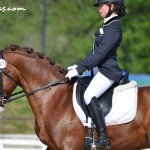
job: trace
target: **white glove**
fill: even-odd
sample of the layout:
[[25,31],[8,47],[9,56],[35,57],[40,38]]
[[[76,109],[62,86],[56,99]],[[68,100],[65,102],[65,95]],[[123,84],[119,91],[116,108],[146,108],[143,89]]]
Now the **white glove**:
[[68,78],[70,79],[68,80],[71,80],[73,76],[74,77],[79,76],[79,74],[76,69],[71,69],[73,70],[69,70],[65,77]]
[[0,113],[4,111],[4,107],[1,107],[0,105]]
[[75,69],[79,66],[76,65],[72,65],[74,66],[69,66],[67,69],[68,71],[74,69]]

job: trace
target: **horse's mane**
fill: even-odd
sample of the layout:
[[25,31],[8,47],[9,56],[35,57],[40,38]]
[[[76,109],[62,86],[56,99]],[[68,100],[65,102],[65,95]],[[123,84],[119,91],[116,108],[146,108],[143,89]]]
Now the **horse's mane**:
[[[23,54],[27,55],[25,54],[31,54],[27,56],[29,56],[34,58],[38,58],[37,57],[41,59],[47,59],[51,65],[55,65],[55,61],[53,59],[46,56],[42,53],[38,52],[35,52],[33,48],[29,47],[21,47],[17,45],[11,45],[7,47],[2,51],[7,51],[7,50],[19,52],[19,53]],[[61,73],[65,73],[66,71],[64,68],[57,66],[59,69],[59,70]]]

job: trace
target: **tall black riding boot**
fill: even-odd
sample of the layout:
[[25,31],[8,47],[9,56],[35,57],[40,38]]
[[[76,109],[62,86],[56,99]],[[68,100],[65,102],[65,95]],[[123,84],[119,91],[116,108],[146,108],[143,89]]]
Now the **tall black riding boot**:
[[96,146],[104,149],[110,149],[111,147],[110,140],[108,136],[107,137],[105,122],[103,111],[101,107],[99,105],[96,97],[93,97],[90,103],[87,105],[90,112],[91,116],[93,120],[96,125],[98,135],[99,139],[97,143],[96,142]]

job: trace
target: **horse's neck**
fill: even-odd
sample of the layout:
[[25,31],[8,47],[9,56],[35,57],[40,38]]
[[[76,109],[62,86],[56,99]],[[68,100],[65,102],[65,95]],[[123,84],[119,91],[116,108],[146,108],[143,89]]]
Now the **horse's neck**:
[[[64,78],[64,75],[59,73],[57,72],[59,72],[57,67],[53,65],[54,66],[47,65],[43,65],[39,63],[32,67],[28,67],[24,70],[21,71],[21,77],[22,79],[20,80],[22,85],[22,87],[26,93],[30,92],[47,85],[51,83],[53,83],[59,80]],[[41,97],[42,95],[42,99],[47,99],[48,94],[53,92],[50,91],[54,91],[53,90],[49,88],[42,90],[34,94],[36,97],[36,101],[38,101]],[[58,87],[54,87],[54,89],[56,88]],[[41,104],[41,99],[40,102]],[[58,73],[55,73],[56,72]]]
[[[50,88],[45,89],[35,93],[33,95],[27,96],[27,98],[35,116],[37,127],[41,132],[46,130],[45,123],[44,121],[47,120],[49,124],[47,125],[52,127],[51,123],[56,122],[57,122],[63,118],[67,117],[68,119],[68,115],[70,115],[75,114],[72,105],[71,96],[72,98],[72,86],[71,86],[67,84],[61,84],[59,85],[53,86]],[[18,70],[19,74],[19,81],[25,93],[27,93],[42,87],[48,84],[59,80],[64,78],[66,74],[60,72],[58,67],[54,65],[50,65],[48,61],[46,61],[46,59],[43,60],[31,58],[28,58],[22,55],[14,55],[11,53],[5,56],[6,61]],[[53,118],[53,121],[49,120]]]
[[[23,89],[25,93],[27,93],[42,87],[50,83],[52,83],[61,79],[64,78],[65,74],[60,72],[59,67],[55,65],[51,65],[47,59],[41,59],[23,55],[24,54],[20,54],[13,52],[9,52],[5,57],[9,64],[13,65],[20,73],[19,79],[21,86]],[[34,108],[34,104],[37,103],[38,106],[44,105],[47,101],[50,101],[52,96],[50,95],[55,95],[52,93],[57,93],[57,89],[57,88],[61,88],[57,86],[54,87],[50,89],[51,88],[48,88],[43,90],[36,93],[31,96],[28,97],[28,99],[33,108]],[[55,96],[57,100],[57,94]],[[31,102],[34,101],[34,103]],[[66,86],[68,85],[63,85]]]
[[[60,115],[63,119],[63,115],[64,117],[66,113],[68,114],[71,112],[67,112],[67,108],[69,111],[71,107],[72,109],[72,103],[71,99],[72,95],[72,86],[70,86],[67,84],[62,84],[54,86],[38,92],[33,95],[28,97],[28,100],[34,113],[36,119],[36,123],[37,123],[39,129],[43,131],[46,127],[45,126],[44,120],[49,120],[49,126],[54,121],[50,121],[51,119],[54,120],[57,118],[59,120],[61,120]],[[73,112],[73,109],[72,110]]]
[[[33,59],[23,60],[23,57],[20,61],[20,66],[17,66],[21,75],[20,77],[20,81],[25,93],[32,92],[32,91],[42,87],[49,84],[49,83],[53,83],[65,77],[65,75],[64,73],[60,73],[59,67],[55,65],[51,65],[45,60],[37,61],[37,62]],[[29,103],[30,103],[32,108],[34,109],[35,108],[35,104],[36,102],[38,107],[42,107],[46,104],[53,100],[54,101],[59,103],[60,97],[62,94],[66,96],[66,99],[68,99],[68,94],[69,92],[67,91],[68,85],[66,84],[62,84],[54,86],[53,86],[49,88],[42,90],[28,97]],[[48,106],[51,107],[51,106],[52,105]],[[22,65],[21,63],[22,61]],[[60,96],[59,94],[60,92]]]

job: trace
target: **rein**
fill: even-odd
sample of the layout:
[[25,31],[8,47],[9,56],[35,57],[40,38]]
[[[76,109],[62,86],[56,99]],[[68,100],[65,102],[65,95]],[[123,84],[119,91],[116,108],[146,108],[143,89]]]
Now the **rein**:
[[[9,96],[3,96],[4,99],[3,100],[4,104],[10,102],[11,102],[20,98],[26,96],[26,97],[34,94],[35,93],[50,87],[55,86],[61,84],[65,84],[66,82],[62,82],[66,80],[67,81],[67,79],[65,78],[58,80],[54,82],[52,82],[42,87],[27,93],[21,95],[14,98],[10,98],[12,97],[19,94],[25,92],[23,90],[12,94],[8,97]],[[2,69],[2,73],[4,73],[4,74],[18,85],[20,86],[18,82],[16,81],[9,75],[3,70]],[[3,87],[0,88],[1,90],[2,88]]]
[[27,93],[14,98],[10,98],[23,92],[25,92],[23,90],[15,93],[11,94],[7,100],[7,102],[10,102],[18,99],[25,96],[29,96],[34,94],[35,93],[50,87],[55,86],[60,84],[64,84],[67,82],[61,82],[66,80],[66,78],[65,78],[58,80],[54,82],[48,84],[42,87]]

